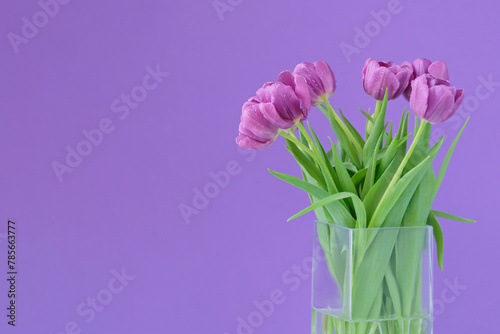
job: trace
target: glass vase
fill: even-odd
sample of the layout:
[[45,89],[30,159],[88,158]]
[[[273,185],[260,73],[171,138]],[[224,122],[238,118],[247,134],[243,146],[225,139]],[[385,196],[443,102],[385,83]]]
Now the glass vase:
[[432,226],[410,227],[352,229],[328,223],[316,222],[314,235],[315,265],[312,281],[312,334],[433,334],[432,282],[433,278],[432,265],[433,243]]

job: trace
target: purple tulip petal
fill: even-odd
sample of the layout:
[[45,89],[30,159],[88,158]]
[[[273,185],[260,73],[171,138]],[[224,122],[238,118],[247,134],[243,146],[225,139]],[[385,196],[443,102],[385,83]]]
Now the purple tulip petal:
[[302,117],[301,102],[295,93],[292,87],[283,84],[279,82],[272,86],[271,101],[274,105],[281,117],[287,120],[297,120]]
[[427,70],[429,74],[430,74],[436,78],[447,80],[449,80],[449,75],[447,65],[443,61],[439,60],[434,62],[429,65]]
[[412,68],[408,62],[398,65],[397,65],[390,61],[386,62],[368,59],[365,63],[362,73],[363,87],[367,94],[378,100],[383,100],[386,90],[388,90],[388,99],[391,100],[396,98],[404,92],[408,85],[412,72]]
[[236,138],[236,142],[241,148],[253,150],[260,150],[265,148],[271,145],[274,141],[274,140],[275,139],[264,142],[259,141],[249,137],[245,135],[240,135]]
[[306,119],[308,115],[311,108],[311,97],[308,86],[306,81],[303,77],[297,76],[295,76],[296,85],[295,86],[295,92],[297,96],[298,96],[302,103],[301,106],[302,113],[303,115],[303,119]]
[[280,82],[288,86],[291,86],[294,90],[295,88],[295,79],[293,73],[289,71],[282,71],[278,76],[276,81],[279,82]]
[[310,95],[311,104],[316,106],[322,103],[322,100],[329,98],[334,93],[336,86],[335,77],[330,67],[325,62],[317,61],[313,63],[304,62],[297,65],[294,70],[295,75],[303,77],[307,84]]
[[429,89],[427,83],[427,77],[424,75],[418,77],[411,83],[412,87],[412,93],[410,99],[410,107],[412,111],[416,116],[420,118],[424,118],[428,105]]
[[425,58],[418,58],[420,59],[416,59],[413,61],[414,77],[416,78],[424,74],[428,74],[428,69],[432,62],[429,60]]
[[367,73],[369,70],[372,63],[372,59],[370,58],[368,58],[365,62],[362,72],[362,80],[364,83],[367,77]]
[[[438,79],[449,80],[449,76],[447,66],[444,62],[439,60],[434,62],[424,58],[416,59],[412,62],[413,69],[413,73],[410,78],[410,82],[419,76],[425,74],[429,74]],[[410,98],[412,88],[410,83],[403,94],[408,101]]]
[[455,102],[453,110],[453,114],[454,113],[457,111],[461,104],[463,100],[464,96],[464,89],[457,89],[456,91],[455,98]]
[[409,63],[403,63],[398,71],[395,75],[397,79],[399,82],[399,88],[394,92],[393,97],[394,98],[399,97],[406,89],[410,82],[410,78],[412,74],[412,68]]
[[410,98],[410,106],[412,111],[416,116],[433,124],[444,122],[450,118],[457,110],[463,99],[464,93],[464,89],[457,89],[446,80],[434,77],[429,74],[425,74],[416,78],[412,83],[412,90]]
[[256,140],[263,141],[267,141],[277,136],[278,128],[266,119],[262,113],[260,109],[259,104],[250,104],[246,103],[243,108],[239,130],[240,133],[248,136]]
[[394,74],[384,67],[381,67],[371,72],[369,77],[364,86],[365,90],[370,93],[368,94],[378,100],[383,100],[387,88],[388,89],[390,100],[393,95],[398,89],[400,84],[399,81]]
[[307,83],[303,77],[292,73],[289,71],[283,71],[278,75],[277,82],[280,82],[288,86],[292,87],[295,92],[297,96],[301,101],[301,108],[303,116],[303,119],[306,119],[310,110],[311,106],[311,98],[309,90]]
[[456,90],[454,87],[450,87],[442,85],[438,85],[429,88],[429,93],[428,108],[425,113],[424,117],[428,122],[433,124],[440,123],[445,121],[453,115],[454,99],[455,94]]
[[284,119],[278,112],[273,104],[268,102],[269,103],[261,103],[260,105],[260,109],[264,117],[270,122],[277,127],[281,129],[288,129],[294,126],[295,122],[292,120]]
[[320,96],[331,96],[334,92],[336,88],[336,81],[333,72],[327,63],[320,61],[315,61],[314,64],[316,71],[322,82],[323,87],[324,91]]

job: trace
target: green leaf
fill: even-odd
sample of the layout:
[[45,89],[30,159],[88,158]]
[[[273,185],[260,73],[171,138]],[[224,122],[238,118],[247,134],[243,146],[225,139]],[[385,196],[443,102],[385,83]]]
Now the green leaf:
[[398,139],[402,138],[404,130],[404,124],[408,121],[406,121],[408,113],[407,115],[406,111],[403,111],[401,119],[399,125],[398,130],[398,134],[397,132],[396,138]]
[[[273,175],[282,180],[306,192],[314,197],[315,199],[320,200],[330,196],[328,192],[322,189],[317,186],[312,184],[297,177],[269,170]],[[325,206],[327,209],[333,220],[329,223],[334,223],[345,227],[354,228],[356,223],[356,222],[352,216],[348,211],[341,203],[337,202],[333,202]]]
[[399,147],[398,142],[399,141],[395,139],[391,141],[391,142],[386,148],[385,152],[381,159],[379,167],[376,174],[376,179],[380,179],[380,178],[387,169],[394,159],[396,155],[398,147]]
[[433,212],[430,212],[427,224],[433,227],[433,233],[435,238],[436,244],[437,253],[439,266],[440,266],[441,270],[443,270],[443,255],[444,247],[443,245],[444,241],[443,236],[443,232],[441,227]]
[[[332,222],[333,220],[326,207],[323,207],[316,210],[315,211],[316,217],[318,221],[327,222]],[[304,181],[313,183],[309,181],[311,178],[307,173],[306,171],[302,171],[303,179]],[[309,200],[310,198],[311,203],[315,203],[315,197],[311,196],[313,195],[308,194]],[[328,257],[328,256],[325,252],[325,256]],[[327,249],[325,249],[326,253]]]
[[395,173],[402,161],[404,157],[404,151],[399,150],[389,166],[383,173],[363,199],[367,212],[368,219],[370,220],[382,197],[391,181],[392,177]]
[[386,109],[387,105],[388,94],[386,90],[386,92],[379,114],[376,120],[370,135],[368,137],[363,148],[363,158],[365,162],[370,162],[373,155],[378,144],[380,135],[382,134],[384,130]]
[[393,136],[392,131],[393,133],[393,124],[392,119],[389,123],[389,130],[387,138],[385,138],[386,142],[385,146],[391,145],[389,144],[394,140]]
[[448,166],[455,147],[459,139],[469,120],[469,118],[468,118],[456,137],[449,149],[446,155],[439,172],[437,177],[434,192],[434,196],[432,197],[435,197],[440,187],[445,175]]
[[288,150],[292,155],[300,166],[323,188],[326,189],[326,184],[323,175],[320,170],[317,166],[315,162],[308,156],[303,153],[295,144],[287,139],[286,141]]
[[299,138],[300,142],[301,142],[306,145],[308,145],[307,139],[306,138],[300,130],[299,133]]
[[411,199],[409,203],[403,219],[403,226],[425,226],[427,221],[427,217],[432,205],[433,200],[431,196],[429,196],[432,192],[434,185],[435,180],[434,175],[433,168],[428,168],[423,177]]
[[427,155],[431,156],[433,158],[436,156],[440,149],[444,141],[444,134],[433,146],[428,152]]
[[352,137],[357,143],[362,149],[365,143],[363,139],[359,133],[356,129],[343,114],[340,108],[339,107],[339,112],[342,118],[348,129],[351,133]]
[[[345,191],[350,192],[354,194],[357,194],[356,189],[344,164],[340,159],[340,158],[337,154],[333,154],[332,157],[334,161],[334,166],[338,176],[339,182],[339,187],[338,187],[340,191]],[[330,140],[333,147],[333,142],[330,137]]]
[[333,115],[331,115],[330,111],[321,105],[317,107],[319,107],[325,115],[330,121],[332,129],[334,132],[338,140],[341,145],[345,150],[347,155],[352,163],[354,163],[359,169],[361,166],[361,162],[359,158],[358,154],[354,146],[349,139],[347,135],[337,121]]
[[[333,155],[332,157],[333,152],[335,152],[340,156],[342,161],[346,162],[346,153],[344,149],[342,147],[339,142],[337,142],[332,149],[327,152],[327,155],[332,163],[333,166]],[[350,164],[356,169],[358,168],[351,163]]]
[[[334,172],[333,169],[328,162],[328,159],[324,150],[316,136],[316,141],[313,141],[311,137],[310,137],[302,123],[300,123],[297,125],[300,132],[307,141],[315,156],[325,180],[327,188],[330,193],[337,193],[336,181],[337,177]],[[313,136],[315,134],[312,132]]]
[[373,124],[375,124],[375,121],[371,115],[365,112],[361,109],[359,109],[367,119],[367,120]]
[[[339,178],[337,174],[336,174],[324,149],[321,143],[316,134],[309,123],[307,123],[309,129],[313,137],[316,147],[320,154],[318,158],[323,160],[324,162],[324,166],[326,166],[327,170],[330,174],[335,184],[339,184]],[[337,187],[335,190],[339,189]]]
[[476,221],[474,220],[464,218],[448,213],[440,211],[434,210],[432,210],[432,214],[433,213],[435,217],[438,217],[452,220],[461,222],[470,223],[476,223]]
[[357,221],[357,228],[366,228],[366,212],[363,203],[357,195],[347,192],[341,192],[327,197],[320,200],[289,218],[288,221],[299,217],[308,212],[331,203],[333,203],[346,198],[351,198],[353,201],[355,209]]
[[[389,191],[386,197],[382,199],[375,210],[368,226],[371,227],[381,227],[389,213],[404,193],[405,197],[409,195],[412,196],[418,184],[422,178],[425,172],[431,165],[430,157],[428,157],[396,182],[394,186]],[[413,191],[409,191],[410,184],[414,187]]]
[[[424,126],[423,132],[420,139],[416,144],[413,152],[409,158],[409,160],[403,172],[403,174],[415,166],[423,160],[426,156],[431,155],[429,152],[429,145],[431,130],[431,124],[427,123],[423,125],[418,126],[418,121],[415,127],[416,132],[414,133],[417,134],[420,126]],[[438,144],[433,147],[434,150],[439,149],[441,145],[438,140]],[[437,154],[438,152],[434,152]]]
[[383,133],[381,133],[378,141],[374,151],[372,157],[371,161],[368,166],[368,171],[366,175],[362,193],[361,197],[364,198],[369,191],[371,189],[375,182],[377,166],[378,149],[380,144],[382,143]]
[[358,186],[364,179],[367,173],[368,169],[369,168],[364,168],[353,175],[351,179],[355,186]]
[[352,172],[353,173],[357,173],[358,171],[358,170],[355,165],[350,162],[343,162],[344,165],[347,170]]
[[394,305],[394,308],[397,315],[402,315],[401,298],[399,290],[400,282],[399,284],[395,276],[391,265],[388,265],[387,268],[385,275],[387,281],[386,283],[389,290],[389,292],[391,296],[391,300]]
[[[392,140],[392,121],[391,121],[387,123],[391,125],[390,131],[388,132],[384,132],[384,138],[386,141],[388,146]],[[366,113],[361,109],[360,110],[370,123],[370,124],[374,124],[375,122],[375,121],[372,116]]]

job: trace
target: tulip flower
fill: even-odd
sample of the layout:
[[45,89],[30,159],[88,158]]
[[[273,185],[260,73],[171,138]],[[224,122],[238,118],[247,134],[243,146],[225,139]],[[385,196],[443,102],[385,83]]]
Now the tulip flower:
[[262,88],[258,90],[256,96],[251,98],[244,104],[239,129],[240,134],[236,139],[237,144],[242,148],[258,150],[265,148],[272,144],[281,130],[289,129],[302,120],[307,118],[311,107],[310,96],[306,81],[302,77],[294,75],[287,71],[280,74],[277,82],[267,82]]
[[[433,62],[427,59],[423,58],[419,58],[414,60],[412,64],[413,68],[413,73],[410,79],[410,82],[421,75],[425,74],[429,74],[439,79],[449,80],[448,69],[446,63],[440,60]],[[412,89],[410,84],[405,91],[404,95],[407,100],[410,100],[411,91]]]
[[273,143],[278,134],[279,128],[268,120],[264,115],[262,111],[262,103],[257,102],[256,97],[252,98],[243,105],[242,110],[241,121],[239,127],[239,135],[236,139],[237,144],[244,149],[259,150],[267,147]]
[[411,82],[412,88],[410,99],[410,107],[413,113],[418,117],[430,123],[434,124],[443,122],[449,119],[456,111],[462,102],[464,95],[464,90],[455,88],[446,80],[436,78],[428,74],[423,74]]
[[311,102],[313,106],[317,106],[328,99],[335,91],[336,87],[336,82],[335,77],[331,69],[327,63],[321,61],[317,61],[313,63],[303,62],[297,65],[294,70],[294,74],[302,77],[306,80],[311,98]]
[[285,80],[286,83],[281,82],[267,83],[260,89],[257,92],[256,100],[265,104],[263,112],[266,118],[281,129],[286,129],[290,128],[301,120],[307,118],[311,107],[310,99],[305,80],[300,77],[288,77],[285,73],[277,79]]
[[365,63],[362,73],[363,87],[366,93],[379,101],[383,100],[387,88],[388,90],[388,98],[389,100],[397,98],[408,86],[413,69],[410,63],[405,62],[400,65],[390,62],[376,61],[370,58]]
[[292,88],[297,96],[301,100],[302,106],[304,110],[304,114],[303,119],[306,119],[309,111],[311,107],[311,96],[307,82],[303,77],[295,74],[289,71],[284,71],[279,74],[277,78],[277,82],[280,82]]

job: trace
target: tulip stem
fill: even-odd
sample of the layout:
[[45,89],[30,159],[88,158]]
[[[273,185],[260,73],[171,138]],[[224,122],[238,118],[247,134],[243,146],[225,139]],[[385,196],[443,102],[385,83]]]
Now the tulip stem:
[[[383,102],[384,101],[378,100],[377,100],[374,114],[372,115],[373,121],[376,121],[380,113]],[[374,125],[371,120],[367,119],[365,135],[367,140],[369,136],[370,135]]]
[[313,152],[306,146],[300,141],[296,138],[295,134],[291,135],[291,134],[284,130],[280,130],[279,133],[279,135],[292,142],[297,146],[300,148],[307,154],[316,162],[316,158]]
[[380,112],[383,102],[382,100],[377,100],[376,105],[375,111],[373,115],[373,119],[376,120]]
[[348,137],[362,158],[363,153],[363,149],[360,145],[356,140],[354,136],[344,123],[340,117],[336,112],[331,105],[328,100],[325,100],[324,103],[327,108],[330,112],[334,119],[337,123],[342,129]]
[[290,128],[286,130],[282,130],[294,137],[297,138],[294,131],[293,132],[293,128]]
[[[420,139],[425,132],[425,129],[429,123],[422,119],[421,124],[406,154],[389,184],[380,200],[375,212],[372,217],[376,217],[376,213],[381,205],[384,201],[390,191],[398,181],[403,171]],[[375,223],[371,220],[368,227],[373,227],[372,224]]]

